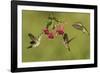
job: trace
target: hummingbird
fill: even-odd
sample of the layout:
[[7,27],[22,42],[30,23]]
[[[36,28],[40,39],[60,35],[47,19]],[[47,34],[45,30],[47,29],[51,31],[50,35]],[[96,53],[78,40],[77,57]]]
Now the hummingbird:
[[35,37],[32,33],[28,33],[28,37],[29,36],[31,40],[30,43],[30,47],[29,45],[28,49],[34,47],[36,47],[40,45],[40,43],[42,36],[43,33],[42,33],[37,37]]
[[87,32],[89,36],[89,33],[85,26],[81,23],[76,23],[72,25],[75,29],[82,31],[84,33],[86,33]]
[[67,50],[70,51],[70,48],[69,43],[74,39],[76,38],[74,37],[70,39],[69,38],[67,33],[64,33],[63,38],[63,40],[65,48],[69,49]]

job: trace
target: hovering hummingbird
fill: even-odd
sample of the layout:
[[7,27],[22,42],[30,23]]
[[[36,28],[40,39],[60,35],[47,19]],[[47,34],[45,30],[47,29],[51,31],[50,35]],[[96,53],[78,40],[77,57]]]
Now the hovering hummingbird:
[[85,26],[83,24],[79,23],[76,23],[72,25],[75,29],[82,31],[84,33],[86,33],[87,32],[89,36],[89,33]]
[[36,37],[31,33],[29,33],[28,36],[30,37],[31,41],[30,42],[30,46],[28,48],[36,47],[39,46],[42,36],[43,33],[42,33],[37,37]]
[[74,39],[76,38],[74,37],[69,40],[68,34],[66,33],[64,33],[63,38],[65,48],[67,48],[70,52],[70,48],[69,43]]

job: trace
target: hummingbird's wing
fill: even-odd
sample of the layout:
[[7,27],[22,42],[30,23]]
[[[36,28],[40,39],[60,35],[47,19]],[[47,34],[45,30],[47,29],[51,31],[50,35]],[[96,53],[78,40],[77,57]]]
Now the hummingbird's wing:
[[83,31],[81,30],[83,30],[83,26],[76,24],[71,25],[76,29],[79,30]]
[[72,38],[71,39],[66,42],[69,43],[76,38],[74,37]]
[[88,34],[89,35],[90,34],[86,27],[84,25],[83,27],[86,31]]
[[27,35],[29,36],[31,40],[35,42],[37,39],[35,36],[30,33]]
[[27,46],[28,49],[33,47],[32,46],[31,44],[28,48]]
[[29,43],[32,44],[36,44],[36,41],[33,41],[33,40]]

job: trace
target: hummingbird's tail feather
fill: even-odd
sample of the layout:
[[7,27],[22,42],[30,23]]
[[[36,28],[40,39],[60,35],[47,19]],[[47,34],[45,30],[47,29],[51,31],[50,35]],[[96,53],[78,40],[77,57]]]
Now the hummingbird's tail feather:
[[32,48],[32,46],[31,44],[28,48],[27,46],[27,49]]
[[64,45],[66,49],[68,49],[69,52],[70,50],[70,46],[68,45]]
[[68,44],[68,51],[70,51],[70,46]]
[[83,34],[87,34],[89,37],[90,33],[88,31],[84,32],[82,30]]

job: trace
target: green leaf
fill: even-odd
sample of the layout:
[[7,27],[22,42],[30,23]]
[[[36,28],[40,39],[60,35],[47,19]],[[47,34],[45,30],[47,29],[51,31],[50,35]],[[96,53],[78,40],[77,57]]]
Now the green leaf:
[[50,25],[51,27],[52,21],[53,20],[50,20],[46,23],[46,27],[49,28]]

